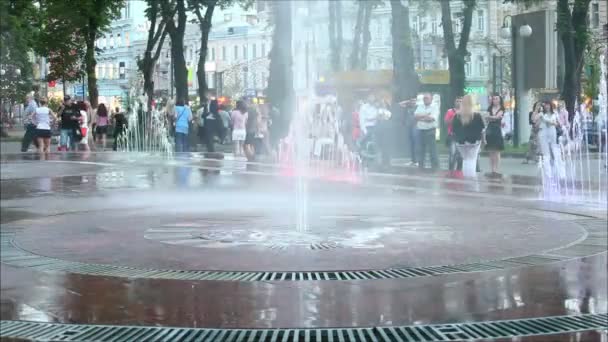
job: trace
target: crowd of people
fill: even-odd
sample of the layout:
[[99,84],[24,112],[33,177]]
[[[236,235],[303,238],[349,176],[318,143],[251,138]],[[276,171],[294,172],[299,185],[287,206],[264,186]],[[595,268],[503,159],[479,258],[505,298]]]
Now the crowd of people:
[[257,155],[270,153],[269,128],[272,123],[267,106],[259,105],[245,99],[237,101],[234,107],[227,103],[221,103],[216,99],[212,99],[207,107],[202,107],[194,116],[191,109],[184,100],[178,100],[174,107],[170,101],[165,108],[164,112],[173,128],[175,141],[175,152],[190,152],[190,136],[193,126],[197,126],[198,137],[208,152],[216,152],[216,143],[226,144],[231,143],[233,147],[233,152],[236,157],[245,157],[249,160],[254,160]]
[[[50,152],[51,140],[53,135],[59,134],[58,151],[88,151],[92,149],[97,150],[97,144],[102,151],[106,149],[108,131],[110,126],[114,127],[114,134],[115,141],[125,131],[127,123],[126,116],[117,109],[111,116],[103,102],[94,110],[88,101],[73,101],[70,96],[65,96],[62,104],[55,114],[48,106],[48,100],[43,97],[36,100],[33,95],[28,95],[26,99],[27,105],[24,118],[25,130],[21,145],[21,152],[27,152],[33,143],[39,153],[45,154]],[[116,142],[113,149],[116,150]]]
[[[423,93],[417,98],[403,101],[393,108],[389,102],[372,94],[358,104],[351,119],[351,140],[364,160],[371,151],[386,166],[390,165],[393,123],[391,118],[396,111],[404,113],[405,125],[411,160],[410,165],[424,169],[428,159],[432,171],[439,170],[439,155],[437,147],[437,131],[442,120],[447,128],[446,143],[448,150],[448,175],[456,177],[474,177],[479,170],[479,151],[483,148],[488,154],[490,164],[486,176],[490,178],[500,178],[500,157],[512,129],[509,114],[500,95],[490,97],[490,105],[484,113],[475,110],[475,98],[470,95],[457,98],[453,106],[441,118],[437,99],[431,93]],[[231,144],[235,156],[254,160],[257,155],[273,153],[270,142],[271,117],[276,108],[266,105],[260,105],[244,99],[235,102],[235,106],[214,99],[194,115],[186,101],[180,100],[174,105],[169,102],[164,111],[172,127],[176,152],[190,152],[190,135],[193,125],[198,125],[198,136],[208,152],[216,152],[216,143]],[[105,150],[111,127],[114,139],[113,149],[117,150],[117,141],[127,131],[127,118],[117,107],[112,114],[103,102],[94,110],[88,101],[74,101],[67,95],[56,114],[50,109],[46,98],[34,99],[34,95],[28,95],[25,113],[25,133],[22,140],[21,152],[26,152],[32,142],[41,154],[50,152],[51,140],[55,130],[59,133],[58,151]],[[542,167],[545,175],[564,177],[563,147],[568,136],[563,133],[569,129],[568,115],[562,102],[557,109],[552,101],[536,102],[528,116],[531,130],[527,152],[524,163],[537,162],[542,159]],[[316,125],[311,133],[319,142],[313,152],[317,156],[321,154],[324,144],[334,144],[337,136],[342,137],[340,124],[344,120],[337,104],[330,110],[323,106],[312,120],[322,121],[323,125]]]

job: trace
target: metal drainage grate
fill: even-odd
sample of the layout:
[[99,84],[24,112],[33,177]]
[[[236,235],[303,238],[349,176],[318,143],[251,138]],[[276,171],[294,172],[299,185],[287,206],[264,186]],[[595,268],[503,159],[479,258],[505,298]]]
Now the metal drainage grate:
[[0,337],[31,339],[39,341],[94,341],[98,342],[141,341],[170,341],[175,342],[208,341],[242,341],[281,342],[302,341],[314,342],[337,341],[349,342],[386,341],[416,342],[439,341],[452,341],[509,338],[524,336],[545,335],[595,330],[606,330],[608,323],[608,317],[606,313],[571,316],[561,316],[503,321],[496,321],[456,324],[424,325],[392,327],[322,329],[217,329],[153,327],[88,325],[61,324],[18,321],[0,321]]
[[149,269],[69,261],[38,255],[20,248],[13,243],[15,232],[1,232],[0,237],[0,261],[11,266],[26,268],[38,271],[47,271],[64,272],[97,276],[155,279],[236,281],[248,282],[267,281],[326,281],[330,280],[339,281],[393,279],[398,279],[442,275],[459,273],[476,272],[499,270],[516,267],[539,265],[605,252],[607,247],[605,240],[593,237],[591,232],[588,238],[575,245],[551,251],[546,254],[531,255],[500,260],[457,265],[420,267],[395,266],[391,268],[378,270],[350,271],[313,271],[309,272],[295,271],[280,272],[240,271],[170,270]]

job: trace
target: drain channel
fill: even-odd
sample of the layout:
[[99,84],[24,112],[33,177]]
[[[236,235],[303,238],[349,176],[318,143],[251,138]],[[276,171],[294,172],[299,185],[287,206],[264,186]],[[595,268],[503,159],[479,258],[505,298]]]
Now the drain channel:
[[570,316],[559,316],[527,319],[454,324],[361,328],[319,329],[212,329],[190,328],[87,325],[63,324],[20,321],[0,321],[0,337],[28,339],[40,341],[77,341],[81,342],[92,341],[100,342],[141,341],[164,341],[181,342],[204,341],[237,341],[284,342],[301,341],[316,342],[339,341],[349,342],[386,341],[416,342],[439,341],[454,341],[507,338],[598,330],[606,330],[608,325],[608,315],[605,313]]

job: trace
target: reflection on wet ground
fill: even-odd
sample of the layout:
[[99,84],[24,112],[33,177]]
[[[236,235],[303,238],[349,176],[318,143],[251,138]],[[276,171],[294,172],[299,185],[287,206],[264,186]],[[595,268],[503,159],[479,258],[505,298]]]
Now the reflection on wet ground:
[[[3,320],[26,320],[71,323],[153,325],[192,327],[251,328],[359,327],[478,321],[608,312],[607,256],[602,254],[545,265],[494,271],[394,280],[271,282],[238,282],[138,279],[44,272],[1,265],[0,315]],[[223,268],[218,256],[226,251],[212,250],[208,245],[198,248],[143,238],[151,227],[138,227],[145,215],[119,218],[130,211],[150,211],[149,221],[157,215],[179,221],[198,211],[202,221],[211,217],[205,212],[215,205],[228,214],[273,205],[279,211],[290,199],[285,197],[282,204],[263,200],[293,191],[293,179],[283,175],[277,165],[249,164],[232,160],[209,160],[197,155],[166,159],[150,154],[52,154],[42,162],[32,155],[1,155],[1,213],[2,231],[15,230],[23,246],[84,261],[97,255],[107,263],[124,263],[127,249],[133,256],[130,262],[145,262],[147,253],[156,253],[147,267],[159,267],[161,258],[166,265],[178,264],[179,255],[201,259],[197,267]],[[430,243],[444,233],[421,240],[410,252],[410,258],[429,259],[451,248],[480,259],[491,240],[497,244],[496,251],[505,246],[529,247],[528,254],[543,248],[534,241],[546,243],[573,232],[567,222],[587,218],[606,219],[606,207],[591,203],[561,203],[542,200],[536,180],[524,177],[512,177],[499,182],[451,180],[441,176],[416,173],[399,175],[363,174],[353,177],[326,177],[322,174],[310,181],[311,193],[321,202],[336,203],[369,216],[388,216],[382,210],[403,207],[396,212],[412,221],[434,219],[461,222],[471,241],[483,241],[483,233],[492,232],[487,242],[476,244],[447,239],[441,247]],[[331,263],[333,250],[303,256],[288,249],[272,258],[294,258],[294,268]],[[352,259],[352,264],[371,266],[383,251],[371,249],[352,252],[341,250],[343,260]],[[516,243],[523,222],[531,223],[547,224],[545,235]],[[586,332],[552,337],[551,341],[584,341],[605,338],[601,333]],[[385,244],[393,255],[401,250],[389,233]],[[248,255],[242,263],[254,268],[261,259]],[[233,247],[235,260],[250,247]],[[104,231],[103,225],[113,220],[123,223]],[[531,337],[517,341],[548,341]],[[521,221],[508,221],[509,212]],[[425,224],[421,225],[416,235],[425,233]],[[104,245],[103,233],[111,236]],[[151,250],[145,252],[141,249],[146,243]],[[428,245],[428,258],[421,252]],[[70,221],[74,214],[82,218]],[[82,247],[75,253],[72,246]]]

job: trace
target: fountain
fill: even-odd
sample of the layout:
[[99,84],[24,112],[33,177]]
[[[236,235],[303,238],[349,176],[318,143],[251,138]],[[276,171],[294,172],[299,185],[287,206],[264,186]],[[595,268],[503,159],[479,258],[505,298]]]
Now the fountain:
[[[606,164],[608,160],[607,149],[604,145],[607,140],[606,125],[607,105],[608,97],[606,93],[606,61],[603,54],[600,58],[601,69],[599,103],[600,109],[595,121],[590,120],[592,115],[583,103],[577,107],[577,111],[571,126],[571,134],[565,133],[570,131],[570,127],[564,127],[564,134],[560,139],[560,144],[562,151],[563,166],[558,170],[559,166],[557,162],[549,171],[545,169],[550,163],[543,164],[542,157],[539,163],[542,188],[541,199],[570,203],[594,204],[605,208],[607,202],[608,190],[606,184]],[[593,158],[593,152],[589,151],[590,135],[588,129],[590,121],[597,123],[596,141],[598,150],[597,158]]]
[[130,97],[137,99],[131,106],[127,114],[128,126],[124,134],[119,138],[118,147],[121,150],[131,152],[149,152],[162,153],[171,156],[174,149],[174,145],[172,140],[169,136],[169,124],[163,112],[153,108],[149,111],[147,107],[148,100],[147,96],[136,96],[142,91],[134,87],[130,91]]

